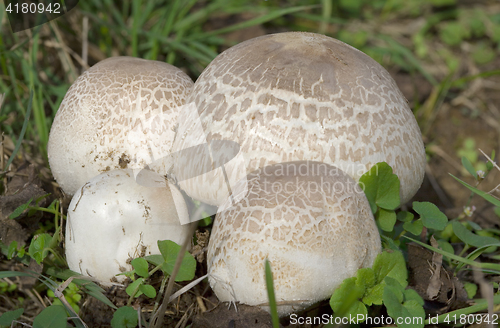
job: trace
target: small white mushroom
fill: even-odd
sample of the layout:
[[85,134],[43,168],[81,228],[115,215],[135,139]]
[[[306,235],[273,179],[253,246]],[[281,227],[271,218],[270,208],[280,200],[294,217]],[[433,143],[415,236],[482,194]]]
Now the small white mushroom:
[[132,270],[129,259],[152,254],[160,254],[157,245],[157,240],[171,240],[179,244],[183,243],[189,232],[189,225],[180,225],[180,222],[188,222],[188,211],[182,195],[174,185],[164,183],[163,187],[145,186],[137,184],[131,170],[115,170],[98,175],[82,186],[74,195],[68,210],[68,219],[66,227],[66,257],[70,269],[76,272],[93,277],[105,284],[115,280],[123,281],[125,276],[114,276],[120,272]]
[[233,206],[228,198],[225,211],[217,213],[209,243],[207,259],[210,284],[220,301],[239,302],[251,305],[268,304],[264,270],[264,262],[266,258],[270,261],[273,273],[278,312],[282,315],[299,310],[318,301],[328,298],[344,279],[355,275],[358,269],[372,266],[374,260],[381,249],[380,237],[368,202],[364,193],[355,181],[338,168],[328,164],[308,161],[298,161],[267,166],[248,175],[248,190],[245,196]]
[[48,153],[49,163],[54,177],[66,194],[72,195],[88,180],[105,171],[124,168],[141,169],[146,165],[151,163],[150,168],[163,175],[170,167],[160,159],[170,153],[175,133],[174,128],[179,113],[193,87],[193,81],[181,70],[166,63],[129,57],[114,57],[101,61],[81,75],[69,89],[55,117],[51,130],[48,145]]
[[[245,160],[246,174],[270,164],[299,160],[313,160],[332,164],[340,168],[356,181],[374,164],[384,161],[390,165],[401,181],[401,202],[406,202],[414,195],[422,183],[426,158],[420,130],[406,100],[387,71],[375,61],[360,51],[335,39],[323,35],[300,32],[291,32],[263,36],[243,42],[225,51],[214,59],[197,80],[187,102],[196,106],[207,142],[214,140],[228,140],[238,142]],[[218,191],[224,183],[221,172],[180,182],[181,188],[194,198],[212,204],[219,205],[223,198]],[[179,122],[179,132],[173,146],[173,151],[181,150],[192,144],[191,140],[196,122],[185,120]],[[184,171],[192,172],[208,163],[186,160],[183,166],[177,167],[179,176]],[[230,179],[240,175],[228,166],[226,174]],[[240,170],[240,166],[234,166],[234,170]]]

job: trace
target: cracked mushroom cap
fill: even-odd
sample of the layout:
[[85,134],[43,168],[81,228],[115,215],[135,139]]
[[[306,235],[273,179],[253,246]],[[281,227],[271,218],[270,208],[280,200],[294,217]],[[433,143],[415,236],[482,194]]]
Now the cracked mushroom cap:
[[93,277],[106,285],[115,280],[123,281],[125,276],[114,276],[122,272],[132,270],[130,259],[146,255],[160,254],[157,244],[157,240],[171,240],[179,244],[183,243],[190,231],[189,225],[180,225],[181,221],[188,222],[188,211],[182,195],[175,186],[164,182],[162,187],[155,187],[138,185],[131,170],[115,170],[98,175],[82,186],[73,197],[68,210],[68,220],[66,225],[65,244],[66,258],[70,269],[81,274]]
[[208,246],[208,264],[209,282],[220,301],[239,302],[250,305],[262,305],[268,302],[265,280],[264,261],[268,257],[272,268],[278,312],[282,315],[302,309],[318,301],[329,298],[344,279],[355,275],[358,269],[371,266],[381,248],[380,236],[366,196],[356,182],[341,170],[329,164],[307,161],[298,161],[271,165],[260,169],[248,175],[248,190],[245,197],[236,204],[217,214]]
[[[166,63],[129,57],[113,57],[99,62],[84,73],[73,83],[64,98],[52,124],[48,145],[48,156],[51,169],[55,179],[67,194],[73,195],[79,187],[96,175],[109,170],[129,168],[140,169],[157,159],[162,158],[170,153],[175,133],[174,128],[179,113],[193,87],[193,81],[181,70]],[[169,165],[159,160],[151,168],[158,173],[165,174]]]
[[[301,32],[290,32],[263,36],[240,43],[217,56],[203,72],[196,82],[187,103],[196,107],[208,142],[219,139],[235,141],[240,145],[245,160],[246,174],[270,164],[299,160],[311,160],[333,164],[348,174],[356,181],[376,163],[384,161],[390,165],[401,181],[401,203],[406,202],[417,192],[423,180],[426,158],[421,133],[407,101],[388,72],[378,63],[362,52],[340,41],[323,35]],[[215,190],[223,183],[215,183],[215,177],[207,177],[208,184],[200,177],[181,182],[180,186],[192,197],[210,203],[221,203],[220,197],[214,200]],[[181,121],[179,127],[183,134],[177,136],[172,150],[177,151],[190,144],[195,123],[191,121]],[[192,162],[178,169],[183,170],[194,170],[203,163]],[[237,175],[227,169],[227,176]]]

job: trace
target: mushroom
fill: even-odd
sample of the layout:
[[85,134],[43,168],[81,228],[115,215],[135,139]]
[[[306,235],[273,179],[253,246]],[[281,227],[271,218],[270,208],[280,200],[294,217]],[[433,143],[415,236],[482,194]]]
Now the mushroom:
[[160,254],[156,241],[168,239],[180,244],[189,236],[189,225],[181,225],[180,221],[188,222],[188,211],[182,195],[176,187],[163,181],[162,187],[157,187],[153,184],[145,186],[136,183],[132,170],[115,170],[100,174],[83,185],[73,197],[68,210],[68,219],[66,227],[66,257],[70,269],[85,275],[92,276],[104,284],[109,284],[113,281],[123,281],[125,276],[114,276],[121,272],[133,270],[129,259],[152,254]]
[[[246,174],[270,164],[300,160],[312,160],[332,164],[340,168],[356,181],[376,163],[384,161],[390,165],[401,181],[400,195],[402,204],[408,201],[417,191],[423,180],[426,157],[420,130],[406,100],[389,74],[381,65],[362,52],[344,43],[323,35],[301,32],[289,32],[263,36],[243,42],[223,52],[212,61],[196,81],[192,92],[186,101],[197,108],[203,130],[209,143],[213,140],[228,140],[237,142],[245,160]],[[180,186],[191,197],[212,204],[219,205],[225,197],[218,192],[223,180],[222,171],[181,181]],[[179,131],[174,142],[173,151],[178,151],[191,144],[191,132],[195,127],[194,121],[179,121]],[[203,162],[186,160],[185,165],[177,167],[176,174],[181,175],[186,171],[196,171],[199,166],[208,165]],[[226,177],[238,177],[239,166],[226,168]]]
[[179,112],[192,88],[194,82],[180,69],[166,63],[129,57],[114,57],[101,61],[82,74],[69,89],[63,100],[52,125],[48,144],[48,159],[54,177],[66,194],[72,195],[86,182],[100,173],[116,169],[132,168],[138,170],[151,163],[150,168],[163,175],[167,173],[170,163],[160,158],[168,159],[175,133],[174,128]]
[[381,248],[380,236],[366,196],[356,182],[340,169],[328,164],[310,161],[298,161],[267,166],[248,175],[248,190],[243,198],[235,204],[228,198],[224,204],[225,210],[217,214],[209,243],[207,255],[209,282],[220,301],[239,302],[250,305],[266,305],[268,301],[265,279],[264,262],[266,258],[270,261],[273,272],[275,293],[278,306],[278,312],[281,316],[304,308],[318,301],[328,298],[344,279],[355,275],[358,268],[371,267]]

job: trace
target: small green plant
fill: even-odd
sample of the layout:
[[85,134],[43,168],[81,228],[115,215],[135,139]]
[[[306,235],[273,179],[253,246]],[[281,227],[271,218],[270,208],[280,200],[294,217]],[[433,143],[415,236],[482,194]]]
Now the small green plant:
[[480,171],[484,172],[487,171],[487,166],[485,162],[479,161],[479,153],[476,149],[476,141],[472,138],[466,138],[463,142],[462,146],[457,150],[457,155],[462,159],[462,163],[464,167],[461,173],[466,175],[467,171],[477,178],[477,174],[474,172]]
[[447,217],[433,204],[428,202],[413,202],[413,209],[421,216],[415,220],[413,213],[405,211],[400,211],[397,215],[395,210],[400,204],[400,198],[399,194],[400,188],[400,183],[397,175],[393,174],[392,169],[388,164],[382,162],[376,164],[360,178],[359,182],[365,193],[370,204],[373,213],[380,229],[385,232],[392,232],[397,221],[403,222],[403,231],[394,240],[397,244],[400,237],[407,232],[417,235],[421,233],[423,227],[440,231],[444,229],[448,221]]
[[406,290],[408,276],[406,266],[405,260],[401,252],[397,251],[385,251],[380,254],[376,258],[372,268],[363,268],[358,270],[356,277],[349,278],[343,281],[341,285],[333,294],[330,300],[330,304],[336,316],[342,317],[347,316],[356,318],[357,323],[361,323],[366,320],[368,313],[367,306],[378,305],[384,304],[388,311],[389,315],[394,318],[403,317],[417,317],[422,318],[422,325],[418,327],[423,327],[423,319],[425,315],[423,308],[423,300],[416,292],[410,289]]
[[0,294],[6,294],[14,291],[17,289],[17,285],[13,283],[11,284],[5,281],[0,281]]
[[[472,214],[474,208],[469,206],[472,196],[477,194],[500,208],[500,200],[454,177],[458,181],[472,192],[463,215],[451,221],[434,204],[427,202],[413,202],[413,209],[418,215],[417,219],[412,212],[394,210],[399,206],[399,180],[387,163],[378,163],[360,178],[359,183],[364,190],[379,227],[386,250],[377,256],[372,268],[359,269],[356,276],[345,280],[331,297],[330,304],[336,316],[355,316],[359,323],[365,321],[370,305],[384,305],[392,318],[405,317],[421,318],[421,321],[398,324],[398,327],[423,327],[425,314],[422,298],[413,290],[408,288],[406,265],[401,250],[404,241],[401,237],[414,242],[443,256],[456,272],[463,270],[468,266],[478,267],[486,272],[500,274],[500,265],[495,263],[482,263],[474,261],[482,254],[496,250],[500,243],[494,236],[495,231],[484,232],[479,226],[471,221],[458,221]],[[425,324],[446,322],[450,315],[462,315],[475,313],[486,307],[486,301],[477,300],[475,305],[433,318],[433,323],[428,319]],[[462,162],[466,171],[476,178],[477,185],[484,179],[495,165],[491,158],[485,166],[485,171],[476,171],[468,159],[464,156]],[[432,247],[405,234],[420,235],[424,228],[426,228]],[[466,244],[460,255],[455,255],[454,250],[449,241],[452,237]],[[469,298],[476,296],[477,284],[469,283],[465,285]],[[500,294],[495,297],[495,304],[500,303]],[[430,236],[438,236],[437,241]],[[472,246],[476,249],[468,253]]]
[[[82,297],[80,293],[80,289],[75,283],[71,282],[64,290],[63,293],[64,297],[68,303],[73,309],[75,313],[79,313],[80,308],[78,304]],[[54,291],[50,290],[47,291],[47,296],[53,299],[52,304],[55,305],[64,305],[60,299],[55,295]]]
[[[53,297],[58,299],[59,302],[54,301],[54,303],[40,312],[34,319],[33,327],[62,327],[66,328],[68,319],[70,319],[76,327],[85,328],[84,324],[78,316],[77,310],[70,304],[80,298],[77,296],[79,288],[71,287],[69,291],[64,291],[72,282],[89,295],[94,297],[111,307],[116,308],[103,294],[103,289],[94,283],[86,279],[77,278],[79,275],[69,270],[62,271],[58,271],[53,267],[48,273],[63,279],[68,279],[59,285],[52,279],[43,275],[32,272],[0,271],[0,279],[21,276],[35,277],[47,287]],[[6,313],[0,317],[0,325],[4,325],[9,326],[22,315],[24,309],[20,308]],[[65,295],[72,297],[68,302]]]
[[[129,277],[133,281],[126,289],[127,294],[130,296],[126,306],[120,308],[115,312],[111,323],[113,328],[122,328],[135,327],[139,319],[137,311],[131,307],[132,300],[144,294],[146,297],[153,298],[157,297],[157,292],[153,286],[149,285],[147,279],[156,272],[161,270],[164,276],[161,283],[160,292],[160,296],[163,291],[168,278],[172,275],[174,269],[175,263],[181,249],[181,246],[169,240],[166,240],[157,242],[161,254],[150,255],[143,258],[135,258],[130,262],[134,269],[123,274]],[[196,267],[196,260],[189,252],[185,252],[180,268],[175,278],[176,282],[191,280],[194,278]],[[158,308],[158,298],[153,309],[153,314]],[[153,269],[149,270],[149,264],[155,265]]]
[[[32,199],[16,208],[9,216],[9,219],[14,219],[26,212],[28,216],[34,215],[38,211],[48,212],[54,215],[54,222],[55,232],[51,235],[45,232],[40,232],[34,235],[30,243],[27,254],[39,264],[40,264],[46,259],[49,254],[52,254],[56,262],[59,266],[66,266],[66,262],[56,249],[61,239],[61,225],[62,227],[61,216],[64,220],[65,216],[60,214],[60,204],[59,200],[54,200],[47,208],[41,207],[37,204],[44,198],[49,196],[51,194],[47,194],[35,200],[35,204],[31,205],[34,199]],[[0,242],[2,248],[2,252],[9,260],[17,257],[21,259],[26,256],[26,251],[23,247],[19,248],[17,242],[13,240],[7,247]]]

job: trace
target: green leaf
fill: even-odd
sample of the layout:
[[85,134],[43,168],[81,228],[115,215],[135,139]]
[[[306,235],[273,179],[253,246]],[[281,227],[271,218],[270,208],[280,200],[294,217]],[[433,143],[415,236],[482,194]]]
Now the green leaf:
[[485,64],[491,61],[496,57],[496,53],[488,43],[484,42],[478,42],[478,43],[474,48],[472,52],[472,57],[477,64]]
[[400,189],[400,183],[398,177],[392,173],[392,169],[386,162],[380,162],[375,165],[359,179],[359,184],[364,191],[369,201],[373,213],[376,213],[376,206],[388,210],[395,210],[400,204],[400,199],[399,195]]
[[394,211],[392,210],[387,210],[380,208],[376,216],[376,221],[381,229],[388,232],[392,231],[396,222],[397,217]]
[[7,257],[8,259],[12,259],[14,256],[17,250],[17,245],[18,245],[17,241],[13,241],[9,244],[7,252]]
[[386,286],[384,290],[384,305],[385,303],[385,294],[388,290],[392,293],[395,298],[397,303],[400,304],[404,301],[404,294],[405,288],[395,279],[391,277],[386,277],[384,280]]
[[472,221],[467,221],[467,222],[472,229],[477,231],[481,231],[483,230],[481,226],[476,223]]
[[403,222],[408,222],[412,221],[414,217],[413,213],[405,211],[399,211],[401,212],[397,213],[397,220]]
[[29,247],[29,254],[32,258],[36,260],[39,265],[48,254],[49,250],[48,246],[49,246],[51,242],[53,237],[47,233],[43,233],[34,236]]
[[477,292],[478,288],[478,287],[476,284],[468,282],[466,282],[462,285],[464,285],[464,288],[466,291],[469,299],[473,299]]
[[409,301],[412,300],[416,302],[420,305],[422,306],[424,305],[424,301],[420,295],[413,289],[405,289],[404,292],[404,297],[405,301]]
[[362,300],[365,305],[371,306],[372,304],[381,305],[383,302],[383,292],[385,287],[385,283],[380,283],[371,288],[368,288]]
[[[175,243],[169,240],[162,241],[158,241],[158,246],[161,253],[165,261],[165,265],[162,265],[162,270],[168,274],[171,275],[179,252],[181,247]],[[183,258],[181,266],[179,271],[176,277],[175,276],[175,281],[180,281],[193,280],[196,268],[196,261],[192,255],[188,252],[186,252]]]
[[406,263],[402,253],[398,251],[388,252],[389,251],[384,251],[377,256],[374,262],[373,269],[375,273],[377,283],[382,283],[386,277],[391,277],[398,281],[403,287],[407,287],[407,274]]
[[414,235],[420,235],[423,229],[423,223],[421,219],[419,219],[412,222],[406,222],[403,224],[403,228]]
[[[403,318],[411,318],[408,323],[404,322],[404,323],[398,325],[398,327],[407,328],[423,328],[425,320],[425,311],[422,305],[418,301],[410,300],[403,303],[403,307],[402,311],[403,315]],[[422,320],[416,321],[418,317]],[[422,302],[423,304],[423,299]]]
[[145,284],[141,285],[140,284],[139,291],[143,293],[147,296],[147,297],[152,298],[156,297],[156,291],[153,286]]
[[361,302],[359,301],[363,296],[365,292],[365,289],[356,285],[356,277],[355,277],[345,279],[342,283],[334,292],[330,300],[330,305],[336,316],[340,316],[345,317],[350,315],[355,316],[362,314],[366,317],[367,311],[366,306]]
[[399,244],[400,246],[400,242],[399,240],[395,240],[387,236],[381,235],[381,236],[383,243],[383,248],[385,249],[389,249],[393,251],[400,251]]
[[491,195],[472,186],[464,182],[451,174],[450,175],[463,185],[476,194],[480,196],[488,201],[494,205],[498,207],[500,207],[500,200],[497,199]]
[[453,221],[452,224],[453,230],[456,236],[465,243],[475,247],[481,247],[492,244],[498,244],[500,247],[500,241],[497,239],[492,237],[480,236],[470,231],[466,228],[458,221]]
[[[454,253],[454,249],[452,245],[448,242],[444,240],[440,239],[438,240],[437,240],[439,247],[440,248],[444,251],[450,253]],[[446,257],[445,256],[445,260],[446,260],[450,266],[451,262],[450,258]]]
[[138,287],[144,282],[144,278],[139,278],[127,286],[126,291],[127,294],[132,297],[138,297],[143,294],[142,293]]
[[8,326],[10,327],[13,320],[16,320],[23,314],[24,310],[23,308],[20,308],[15,310],[6,312],[0,316],[0,325],[4,326]]
[[33,198],[32,197],[29,201],[24,204],[23,204],[18,207],[9,215],[9,219],[14,219],[20,216],[29,206],[33,200]]
[[462,164],[466,169],[473,177],[477,179],[477,175],[476,171],[473,166],[471,162],[469,161],[467,157],[463,156],[462,157]]
[[67,315],[64,306],[58,305],[51,305],[43,310],[33,321],[33,328],[66,328],[67,324]]
[[448,22],[443,24],[439,34],[442,41],[451,46],[457,45],[461,42],[465,32],[463,27],[460,23],[456,22]]
[[135,328],[138,323],[138,315],[136,310],[129,306],[119,307],[113,315],[111,322],[111,328]]
[[[162,255],[156,254],[152,254],[154,255],[149,255],[144,257],[148,262],[156,266],[166,264],[166,262]],[[164,269],[162,266],[162,270],[165,271]]]
[[360,268],[362,269],[358,269],[356,277],[356,286],[357,286],[361,289],[365,290],[372,287],[376,284],[376,279],[375,274],[372,268]]
[[[394,319],[401,318],[412,318],[407,324],[405,320],[397,326],[399,327],[416,328],[420,328],[424,327],[425,312],[423,308],[423,301],[415,291],[411,290],[405,290],[403,286],[396,280],[390,277],[386,277],[385,280],[387,285],[384,290],[383,301],[387,309],[387,313]],[[421,324],[418,324],[413,318],[421,318]]]
[[421,217],[424,226],[428,228],[433,229],[440,231],[444,229],[448,223],[448,219],[445,214],[440,211],[437,206],[429,202],[413,202],[413,208]]
[[143,277],[146,278],[149,276],[148,267],[148,262],[143,258],[136,258],[131,261],[131,263],[135,271],[138,275]]

